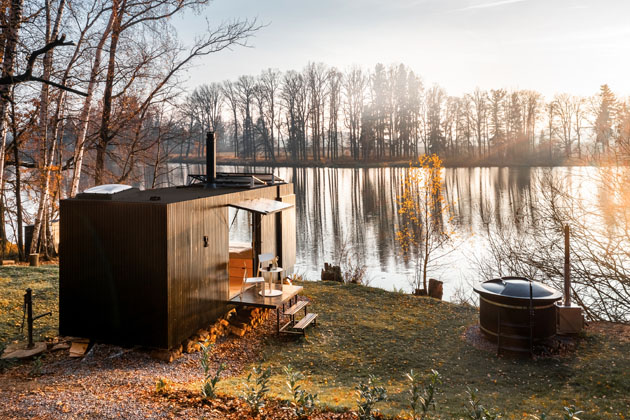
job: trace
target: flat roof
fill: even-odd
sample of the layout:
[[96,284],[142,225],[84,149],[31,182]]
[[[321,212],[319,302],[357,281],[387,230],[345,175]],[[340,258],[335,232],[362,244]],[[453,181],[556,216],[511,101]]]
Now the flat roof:
[[142,190],[135,188],[128,189],[114,194],[96,194],[82,193],[72,198],[66,200],[127,202],[165,204],[180,202],[246,191],[249,191],[261,188],[268,188],[288,184],[285,182],[279,182],[271,185],[266,185],[256,186],[252,188],[242,187],[226,187],[218,186],[214,188],[205,188],[205,186],[198,184],[193,185]]

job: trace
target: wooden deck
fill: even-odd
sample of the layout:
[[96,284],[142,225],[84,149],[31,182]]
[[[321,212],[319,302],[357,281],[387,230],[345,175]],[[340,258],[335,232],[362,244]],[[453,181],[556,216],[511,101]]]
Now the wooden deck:
[[[279,308],[303,290],[302,286],[288,285],[283,285],[283,293],[281,296],[273,297],[263,297],[259,295],[257,288],[251,287],[245,291],[242,295],[238,294],[234,297],[230,298],[229,303],[234,305],[251,306],[272,309],[277,309]],[[239,286],[239,293],[240,291],[240,284]]]

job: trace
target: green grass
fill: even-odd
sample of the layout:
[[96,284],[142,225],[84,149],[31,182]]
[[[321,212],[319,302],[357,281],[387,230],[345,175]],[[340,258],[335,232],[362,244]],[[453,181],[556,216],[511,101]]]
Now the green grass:
[[[500,408],[509,418],[523,418],[523,413],[538,414],[543,411],[560,419],[563,406],[573,404],[585,411],[581,419],[622,418],[630,412],[630,345],[596,335],[587,335],[581,342],[577,352],[564,358],[535,360],[503,358],[497,359],[495,355],[472,347],[461,338],[464,329],[478,321],[477,309],[361,286],[320,282],[304,284],[304,293],[311,299],[313,311],[318,313],[319,327],[311,328],[306,339],[286,340],[269,339],[265,345],[263,366],[270,366],[273,372],[272,393],[283,398],[287,398],[282,367],[289,364],[307,376],[306,389],[319,394],[321,403],[333,406],[356,407],[355,386],[372,374],[380,378],[390,397],[389,402],[379,405],[383,412],[393,415],[401,414],[406,408],[408,387],[404,377],[410,369],[427,373],[434,367],[443,377],[442,390],[438,397],[439,412],[446,418],[463,415],[467,387],[479,389],[478,395],[485,406]],[[243,376],[227,379],[222,384],[224,391],[238,393],[247,372]]]
[[30,287],[33,291],[33,315],[36,316],[51,311],[53,316],[44,316],[34,322],[34,341],[41,341],[58,335],[58,295],[59,273],[58,266],[29,267],[25,266],[2,266],[0,270],[0,349],[14,341],[27,339],[27,328],[25,323],[23,333],[19,332],[23,316],[23,306],[25,290]]
[[[470,346],[460,337],[467,327],[478,322],[477,309],[367,287],[326,282],[311,283],[303,283],[304,294],[312,300],[312,310],[319,313],[318,326],[309,329],[307,338],[269,338],[263,345],[263,365],[272,368],[271,394],[288,399],[282,367],[290,364],[306,376],[305,390],[319,394],[321,403],[338,408],[356,408],[355,387],[371,374],[377,376],[388,391],[391,399],[377,407],[388,414],[398,415],[407,408],[407,385],[404,376],[411,369],[427,373],[433,368],[441,372],[443,383],[438,398],[438,410],[443,418],[460,418],[465,404],[467,387],[479,389],[478,395],[484,405],[501,409],[510,418],[523,419],[523,413],[538,414],[542,411],[561,419],[562,406],[574,404],[584,411],[581,420],[630,418],[630,343],[601,335],[586,334],[575,353],[562,358],[536,360],[501,358]],[[26,336],[20,333],[24,289],[30,286],[34,290],[35,315],[53,310],[53,317],[45,317],[35,322],[35,337],[39,340],[57,335],[58,267],[0,267],[0,346]],[[244,371],[240,376],[223,379],[219,384],[219,391],[240,395],[248,372]]]

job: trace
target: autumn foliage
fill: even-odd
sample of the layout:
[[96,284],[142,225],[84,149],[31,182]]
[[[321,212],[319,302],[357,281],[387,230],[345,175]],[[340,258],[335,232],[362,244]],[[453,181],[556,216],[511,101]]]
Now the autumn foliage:
[[416,268],[416,274],[413,281],[414,293],[419,293],[420,285],[426,294],[427,287],[427,271],[434,262],[443,255],[440,251],[444,244],[449,241],[453,234],[449,229],[450,225],[449,206],[444,197],[442,174],[443,170],[442,161],[437,154],[420,156],[417,164],[410,163],[409,170],[403,182],[402,192],[398,197],[398,213],[400,217],[396,233],[396,238],[406,262],[412,261]]

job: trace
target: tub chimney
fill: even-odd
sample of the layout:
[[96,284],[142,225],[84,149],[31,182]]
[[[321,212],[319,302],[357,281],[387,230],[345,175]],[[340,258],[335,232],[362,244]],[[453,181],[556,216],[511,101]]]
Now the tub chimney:
[[571,306],[571,289],[570,256],[569,258],[570,250],[570,229],[568,225],[564,225],[564,249],[565,253],[564,258],[564,306],[569,307]]
[[571,271],[569,254],[570,252],[570,229],[568,225],[564,226],[564,247],[565,251],[564,266],[564,303],[556,303],[557,319],[557,332],[560,334],[577,334],[582,330],[584,323],[581,307],[571,303]]
[[215,135],[213,131],[208,131],[206,137],[206,188],[215,188],[216,186],[215,182],[216,176],[216,150]]

